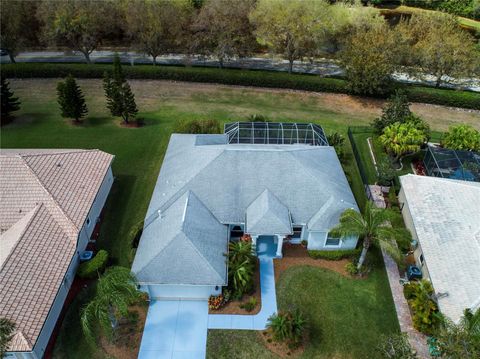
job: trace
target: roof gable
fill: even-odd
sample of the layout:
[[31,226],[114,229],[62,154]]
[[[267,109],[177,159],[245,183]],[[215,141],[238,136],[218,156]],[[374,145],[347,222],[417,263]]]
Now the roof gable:
[[266,189],[247,207],[246,214],[246,232],[250,234],[292,234],[292,228],[290,214],[288,209],[272,192]]

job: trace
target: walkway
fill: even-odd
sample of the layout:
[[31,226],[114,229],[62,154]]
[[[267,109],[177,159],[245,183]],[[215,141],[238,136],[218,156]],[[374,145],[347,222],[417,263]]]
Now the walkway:
[[138,359],[204,359],[206,355],[207,325],[208,319],[208,301],[155,300],[151,302],[149,308],[143,334]]
[[408,339],[411,345],[416,350],[418,358],[430,358],[427,342],[427,337],[414,328],[408,304],[403,292],[403,287],[400,283],[400,274],[397,265],[393,259],[382,249],[382,253],[389,282],[401,331],[407,333]]
[[275,257],[276,247],[271,237],[259,237],[257,244],[257,253],[259,258],[260,266],[261,305],[261,309],[259,313],[255,315],[242,315],[212,314],[208,315],[208,329],[229,329],[252,330],[262,330],[266,329],[266,325],[269,317],[273,314],[277,312],[277,308],[273,259]]

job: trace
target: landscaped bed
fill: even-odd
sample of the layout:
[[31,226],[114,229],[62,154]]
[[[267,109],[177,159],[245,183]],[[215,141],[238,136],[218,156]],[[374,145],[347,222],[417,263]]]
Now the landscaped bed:
[[[381,358],[380,354],[375,349],[378,344],[378,338],[383,334],[397,333],[399,329],[389,285],[380,254],[377,250],[372,250],[370,258],[372,269],[366,279],[354,279],[328,269],[305,265],[296,265],[284,270],[277,282],[277,299],[279,310],[287,310],[291,308],[300,308],[308,321],[309,339],[301,358]],[[228,331],[210,330],[207,345],[207,358],[249,358],[253,357],[258,359],[279,357],[266,348],[262,336],[262,332],[250,331]]]

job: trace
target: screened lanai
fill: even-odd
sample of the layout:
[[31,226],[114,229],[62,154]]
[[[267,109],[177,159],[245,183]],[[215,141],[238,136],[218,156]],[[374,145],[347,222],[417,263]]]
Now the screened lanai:
[[453,179],[480,182],[480,153],[469,151],[465,151],[446,149],[441,147],[429,145],[424,159],[424,163],[427,175],[432,176]]
[[306,144],[316,146],[328,146],[328,141],[322,127],[315,124],[307,123],[291,123],[269,122],[235,122],[224,125],[224,132],[228,137],[229,143],[234,144]]

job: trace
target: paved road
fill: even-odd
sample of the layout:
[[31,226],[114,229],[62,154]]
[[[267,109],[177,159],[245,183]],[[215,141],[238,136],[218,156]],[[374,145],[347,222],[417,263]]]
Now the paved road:
[[[60,63],[69,62],[85,62],[84,56],[80,53],[76,52],[47,51],[36,51],[32,52],[22,52],[16,58],[16,62],[56,62]],[[271,57],[267,58],[251,57],[252,58],[234,59],[225,62],[224,67],[277,71],[285,72],[288,71],[288,61]],[[325,76],[337,76],[343,74],[343,70],[334,60],[328,59],[321,59],[315,62],[301,61],[295,61],[293,71],[297,73],[303,73],[320,75]],[[215,59],[198,56],[192,56],[190,59],[183,55],[175,54],[158,56],[157,61],[158,65],[183,65],[187,63],[197,66],[214,67],[218,67],[219,63]],[[480,92],[480,79],[446,79],[450,82],[441,86],[449,88],[455,87]],[[131,51],[118,52],[123,62],[128,62],[133,65],[138,64],[151,64],[152,60],[150,56]],[[113,60],[114,51],[95,51],[90,55],[92,62],[101,63],[109,63]],[[397,73],[393,76],[397,81],[408,83],[420,83],[433,85],[434,81],[432,77],[420,80],[412,77],[404,73]],[[7,63],[10,61],[8,56],[0,56],[0,63]]]

